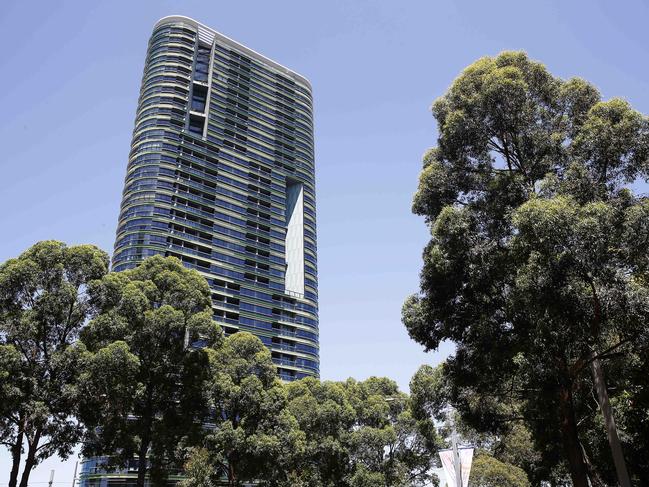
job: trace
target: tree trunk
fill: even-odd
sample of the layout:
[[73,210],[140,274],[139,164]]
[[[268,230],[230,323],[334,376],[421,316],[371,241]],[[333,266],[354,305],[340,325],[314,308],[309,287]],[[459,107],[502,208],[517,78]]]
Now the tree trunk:
[[582,443],[582,452],[583,456],[587,469],[589,478],[590,486],[593,487],[609,487],[602,479],[600,474],[596,467],[592,463],[589,458],[587,451]]
[[228,475],[229,487],[235,487],[238,485],[236,471],[233,465],[233,461],[228,460]]
[[36,454],[39,444],[41,437],[42,431],[39,427],[36,432],[32,441],[28,441],[28,451],[27,456],[25,460],[23,473],[22,474],[20,483],[20,487],[28,487],[28,483],[30,475],[32,470],[36,464]]
[[19,470],[22,451],[22,447],[24,435],[23,425],[21,423],[19,430],[16,440],[15,444],[11,447],[12,463],[12,467],[9,480],[8,487],[16,487],[17,483]]
[[589,487],[587,466],[584,460],[580,441],[578,437],[577,427],[572,399],[572,392],[569,384],[561,384],[559,392],[559,397],[561,420],[561,431],[564,449],[566,456],[571,477],[573,483],[573,487]]
[[153,389],[151,385],[151,380],[149,380],[147,387],[145,409],[144,407],[141,442],[138,454],[138,475],[136,485],[136,487],[144,487],[148,465],[148,461],[147,457],[149,448],[151,442],[151,438],[153,419]]
[[614,462],[620,487],[631,487],[630,480],[617,431],[615,422],[610,404],[603,371],[600,360],[594,357],[594,352],[591,362],[591,369],[596,390],[598,397],[600,409],[602,413],[607,431],[608,439]]
[[150,433],[149,428],[142,436],[140,448],[138,454],[139,455],[138,462],[138,475],[137,480],[136,487],[144,487],[146,478],[147,468],[147,457],[150,441]]

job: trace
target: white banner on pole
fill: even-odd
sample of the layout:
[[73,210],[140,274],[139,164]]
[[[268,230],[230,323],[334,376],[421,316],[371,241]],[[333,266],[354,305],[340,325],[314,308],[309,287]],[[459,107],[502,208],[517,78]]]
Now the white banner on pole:
[[462,481],[463,487],[468,487],[469,478],[472,465],[472,461],[474,449],[472,448],[460,448],[459,451],[460,460],[461,468]]
[[[448,487],[456,487],[457,484],[455,471],[453,449],[449,449],[447,450],[440,450],[439,455],[447,482]],[[463,487],[468,487],[474,449],[472,448],[458,448],[459,452]]]
[[457,487],[456,478],[453,459],[453,450],[440,450],[439,454],[448,487]]

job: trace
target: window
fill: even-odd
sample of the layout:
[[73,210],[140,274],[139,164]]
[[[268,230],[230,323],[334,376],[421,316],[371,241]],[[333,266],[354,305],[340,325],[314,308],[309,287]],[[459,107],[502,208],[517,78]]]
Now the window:
[[204,124],[205,119],[202,117],[191,115],[189,122],[189,127],[188,127],[190,132],[196,134],[201,135],[203,134]]
[[196,60],[194,72],[194,79],[200,81],[208,81],[209,65],[209,59],[211,50],[205,47],[199,46],[198,51],[196,56]]
[[199,85],[194,85],[192,90],[191,109],[192,111],[203,112],[205,111],[207,95],[207,88]]

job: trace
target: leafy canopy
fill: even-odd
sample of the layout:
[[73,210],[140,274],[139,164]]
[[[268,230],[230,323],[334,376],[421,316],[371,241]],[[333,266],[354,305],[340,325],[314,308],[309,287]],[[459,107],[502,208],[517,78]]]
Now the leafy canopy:
[[[627,186],[638,178],[646,179],[649,166],[649,121],[621,98],[602,102],[596,88],[578,77],[565,81],[551,75],[542,64],[530,60],[523,52],[509,52],[481,59],[464,70],[432,108],[439,128],[438,146],[426,152],[412,211],[427,218],[432,236],[424,251],[420,294],[407,298],[402,318],[412,338],[432,350],[445,339],[457,343],[457,353],[446,363],[454,404],[471,424],[495,432],[514,419],[525,421],[550,467],[560,461],[550,453],[562,444],[573,478],[585,482],[585,461],[596,454],[580,441],[577,423],[594,415],[588,365],[593,356],[613,361],[612,352],[646,349],[648,312],[646,240],[647,201],[634,195]],[[610,474],[610,462],[594,466],[604,477]]]
[[184,455],[178,449],[179,445],[191,445],[199,440],[202,434],[201,420],[206,413],[208,405],[205,390],[209,375],[208,351],[203,346],[218,345],[222,340],[222,331],[212,319],[210,293],[207,281],[195,271],[186,269],[178,259],[157,257],[147,259],[134,269],[106,275],[102,280],[91,284],[90,293],[99,313],[82,332],[81,338],[91,353],[85,359],[85,368],[81,386],[85,399],[80,405],[79,416],[87,427],[83,450],[85,455],[106,455],[109,465],[123,465],[135,456],[139,458],[138,485],[142,487],[147,470],[147,457],[150,464],[150,475],[154,483],[162,484],[168,470],[182,467]]
[[77,382],[84,348],[75,342],[82,328],[95,311],[87,291],[92,282],[103,277],[108,269],[108,255],[92,245],[67,246],[58,241],[44,241],[35,244],[17,258],[11,259],[0,265],[0,389],[2,396],[0,403],[0,442],[11,450],[13,462],[9,480],[10,487],[15,487],[24,441],[27,445],[23,473],[19,485],[26,487],[32,468],[45,459],[55,454],[67,458],[82,435],[82,427],[74,418],[78,396]]
[[228,337],[222,345],[210,351],[211,376],[209,390],[213,429],[206,439],[206,444],[212,463],[217,474],[227,479],[229,486],[237,486],[260,479],[265,485],[287,485],[287,477],[290,473],[290,461],[303,449],[303,436],[294,418],[285,407],[287,401],[285,388],[278,378],[269,349],[255,336],[246,332],[239,332]]
[[305,379],[288,384],[289,408],[306,437],[306,447],[303,456],[296,458],[296,469],[305,485],[316,486],[340,486],[361,487],[366,485],[387,486],[415,486],[425,484],[430,478],[429,473],[438,444],[436,433],[430,418],[418,416],[413,410],[412,403],[407,395],[399,391],[395,382],[386,378],[372,377],[364,381],[349,379],[344,382],[320,382],[315,379]]
[[486,454],[480,454],[473,460],[471,472],[469,479],[469,487],[528,487],[531,485],[524,471],[516,466],[504,463]]

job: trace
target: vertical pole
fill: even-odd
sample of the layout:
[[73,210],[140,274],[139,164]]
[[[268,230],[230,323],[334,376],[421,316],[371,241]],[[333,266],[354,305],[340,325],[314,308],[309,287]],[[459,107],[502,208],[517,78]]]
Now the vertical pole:
[[73,475],[72,483],[72,487],[75,487],[76,479],[77,475],[78,461],[76,461]]
[[456,478],[456,487],[463,487],[461,465],[457,442],[457,434],[455,426],[455,422],[453,420],[452,441],[453,455]]
[[50,477],[48,485],[50,487],[52,487],[54,477],[54,473],[55,473],[54,469],[52,469],[50,475]]

